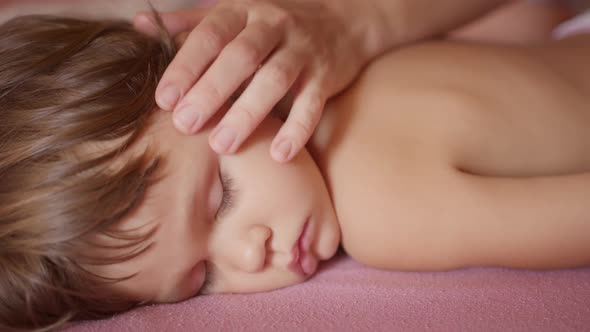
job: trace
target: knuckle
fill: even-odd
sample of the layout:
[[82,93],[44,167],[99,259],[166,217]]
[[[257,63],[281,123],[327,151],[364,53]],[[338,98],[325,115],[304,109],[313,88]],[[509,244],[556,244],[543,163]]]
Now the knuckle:
[[261,52],[259,49],[253,42],[245,40],[236,41],[233,46],[233,51],[237,55],[239,55],[240,61],[242,61],[246,67],[251,68],[255,68],[261,60]]
[[321,96],[317,95],[313,95],[309,97],[307,109],[306,110],[311,119],[319,121],[324,104],[324,100]]
[[297,138],[298,136],[297,143],[300,145],[305,145],[305,141],[310,137],[313,131],[313,127],[311,121],[302,119],[294,119],[293,123],[296,135]]
[[294,23],[294,19],[292,15],[287,12],[287,11],[281,9],[276,11],[274,17],[276,24],[280,25],[281,26],[288,26],[293,23]]
[[306,138],[311,136],[321,117],[323,101],[319,96],[314,96],[309,99],[308,103],[305,107],[301,109],[302,114],[300,114],[294,118],[293,124],[297,127],[299,132],[302,134],[301,136]]
[[203,80],[196,93],[202,101],[199,102],[206,104],[204,105],[211,104],[215,104],[219,102],[223,97],[218,87],[208,81]]
[[201,69],[185,61],[177,62],[174,69],[175,71],[175,80],[182,85],[184,89],[187,89],[191,82],[192,82],[201,74]]
[[270,85],[274,87],[283,91],[289,89],[294,79],[295,74],[293,69],[289,64],[278,64],[269,65],[265,72],[265,74]]
[[253,108],[248,105],[240,104],[236,103],[233,107],[234,107],[234,112],[236,116],[240,117],[240,122],[245,124],[245,128],[255,128],[260,121],[259,119],[258,112]]
[[222,33],[217,30],[214,26],[210,25],[211,26],[205,27],[199,31],[198,38],[203,47],[213,53],[218,53],[222,50],[225,45],[225,41]]
[[282,8],[276,8],[273,13],[272,17],[274,21],[274,24],[281,27],[289,27],[294,26],[296,21],[294,16],[288,11]]

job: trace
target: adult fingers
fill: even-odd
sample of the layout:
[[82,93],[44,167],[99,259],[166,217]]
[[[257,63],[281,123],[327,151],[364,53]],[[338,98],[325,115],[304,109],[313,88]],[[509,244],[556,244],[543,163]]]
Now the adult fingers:
[[[165,13],[159,13],[163,24],[167,31],[173,36],[184,31],[190,31],[200,23],[210,10],[209,8],[187,10]],[[150,12],[141,12],[134,17],[133,24],[136,29],[144,33],[154,37],[160,36],[158,26],[154,17],[154,13]]]
[[317,80],[302,85],[302,90],[295,97],[291,111],[286,121],[277,134],[271,145],[271,155],[277,162],[287,162],[294,158],[306,144],[315,130],[320,120],[325,104],[326,100],[322,91],[320,82]]
[[264,118],[269,114],[272,109],[287,93],[301,72],[304,65],[304,59],[290,48],[281,48],[272,55],[258,71],[246,89],[228,111],[211,135],[210,144],[213,150],[219,153],[233,153],[240,147],[243,142],[255,129]]
[[185,32],[181,32],[174,37],[174,41],[177,48],[178,49],[182,47],[189,35],[189,33]]
[[259,65],[278,44],[281,36],[280,31],[262,22],[251,23],[251,24],[231,42],[226,46],[215,61],[190,91],[186,95],[175,110],[174,117],[174,123],[177,129],[186,134],[193,134],[223,105],[240,86],[246,80],[256,71]]
[[156,90],[156,101],[163,110],[172,110],[179,101],[200,77],[209,65],[219,54],[228,43],[244,29],[247,19],[246,12],[219,8],[204,18],[201,22],[190,34],[165,72]]

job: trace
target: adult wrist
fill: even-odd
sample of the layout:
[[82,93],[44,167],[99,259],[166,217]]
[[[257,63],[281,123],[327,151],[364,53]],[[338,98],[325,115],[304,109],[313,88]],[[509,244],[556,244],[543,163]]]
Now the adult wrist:
[[397,27],[397,21],[394,16],[397,11],[397,1],[389,0],[373,0],[367,1],[369,8],[370,24],[368,24],[363,43],[363,47],[365,51],[371,58],[375,57],[400,44],[404,43],[403,35],[401,33],[404,31]]
[[358,47],[356,51],[362,62],[366,63],[397,44],[398,38],[396,31],[392,28],[393,24],[390,21],[390,14],[391,8],[384,8],[383,4],[391,0],[369,0],[365,1],[353,0],[323,0],[328,7],[337,15],[341,18],[345,25],[344,30],[348,38],[353,40]]
[[449,0],[443,1],[421,0],[372,0],[381,6],[381,10],[389,16],[387,19],[393,25],[391,28],[395,32],[398,44],[404,44],[442,35],[452,30],[460,27],[475,20],[502,5],[515,0]]

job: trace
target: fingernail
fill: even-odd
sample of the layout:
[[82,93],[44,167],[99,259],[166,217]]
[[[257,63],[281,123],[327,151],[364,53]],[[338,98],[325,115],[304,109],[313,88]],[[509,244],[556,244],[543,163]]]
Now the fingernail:
[[163,88],[162,92],[160,93],[159,98],[158,104],[163,108],[167,110],[172,110],[180,97],[180,93],[178,89],[173,86],[170,85]]
[[273,154],[273,158],[278,161],[282,162],[287,161],[291,153],[292,148],[292,144],[289,140],[285,139],[282,139],[275,145],[272,152]]
[[212,142],[212,146],[215,151],[219,153],[223,153],[227,152],[231,148],[235,141],[237,136],[235,132],[228,128],[221,128],[213,135]]
[[188,104],[179,108],[179,110],[174,113],[173,120],[176,128],[182,132],[186,134],[192,134],[195,128],[195,126],[199,120],[200,116],[199,112],[192,105]]

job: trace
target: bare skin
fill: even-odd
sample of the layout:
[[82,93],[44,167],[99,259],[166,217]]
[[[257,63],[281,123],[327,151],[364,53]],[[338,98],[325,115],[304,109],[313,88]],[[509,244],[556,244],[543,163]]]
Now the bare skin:
[[449,34],[449,36],[455,39],[492,42],[498,43],[525,44],[544,42],[552,36],[554,27],[574,15],[572,8],[565,6],[562,1],[550,2],[512,1],[483,17]]
[[[282,122],[267,117],[251,141],[234,156],[214,154],[207,140],[217,121],[210,122],[204,132],[191,136],[178,134],[166,112],[157,112],[157,124],[145,139],[157,143],[159,151],[169,159],[162,179],[150,190],[151,200],[120,224],[126,230],[137,229],[153,216],[158,224],[153,250],[135,260],[102,267],[96,274],[117,277],[140,272],[117,286],[138,299],[159,302],[175,302],[199,294],[253,292],[269,290],[299,283],[314,274],[319,261],[331,258],[341,240],[346,251],[358,261],[381,269],[438,270],[473,265],[496,265],[516,267],[551,268],[588,265],[589,226],[583,219],[588,210],[584,201],[588,194],[588,157],[587,131],[588,115],[583,105],[590,75],[581,70],[588,55],[588,36],[542,46],[494,46],[482,44],[490,35],[480,31],[479,45],[462,42],[435,42],[413,46],[387,54],[368,67],[356,84],[328,103],[327,112],[308,147],[316,162],[305,151],[288,164],[275,163],[266,152]],[[543,24],[533,38],[514,20],[516,26],[498,25],[512,32],[504,44],[528,44],[549,33],[551,26]],[[306,238],[310,249],[300,262],[304,274],[292,270],[290,264],[299,254],[292,251],[307,224],[311,230]],[[237,193],[220,220],[211,217],[222,209],[225,190],[223,178],[232,178],[229,192]]]
[[[273,142],[270,153],[276,161],[285,162],[290,160],[303,148],[319,122],[326,100],[350,85],[365,64],[389,49],[444,33],[470,22],[508,2],[504,0],[447,0],[433,7],[431,0],[373,0],[369,1],[297,0],[282,1],[272,0],[221,0],[211,9],[180,12],[162,15],[164,22],[171,33],[191,30],[184,44],[162,77],[156,92],[156,100],[163,110],[173,110],[175,127],[185,134],[195,134],[241,86],[247,85],[211,134],[210,145],[219,154],[233,154],[286,94],[294,99],[288,117]],[[135,21],[136,28],[148,33],[154,29],[148,18],[140,15]]]
[[458,42],[433,42],[391,53],[374,62],[354,86],[331,102],[309,147],[327,180],[342,230],[342,244],[350,255],[361,262],[378,268],[417,270],[443,270],[468,266],[503,266],[521,268],[565,268],[590,265],[590,109],[588,105],[590,90],[590,34],[537,46],[516,47],[466,44]]

